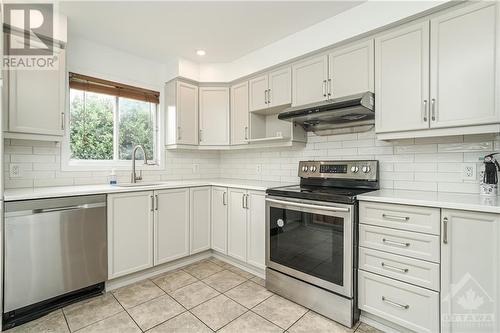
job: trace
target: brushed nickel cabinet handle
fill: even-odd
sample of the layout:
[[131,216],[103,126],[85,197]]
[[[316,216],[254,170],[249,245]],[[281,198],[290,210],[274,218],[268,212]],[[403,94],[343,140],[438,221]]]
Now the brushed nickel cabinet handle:
[[177,128],[177,140],[181,140],[181,128],[179,125]]
[[242,197],[242,208],[245,209],[246,208],[245,205],[245,194],[243,194]]
[[155,210],[158,211],[158,207],[159,205],[158,204],[158,199],[159,201],[158,196],[159,195],[155,195]]
[[61,114],[61,129],[64,130],[65,130],[65,114],[63,111]]
[[226,204],[227,206],[227,192],[223,192],[223,197],[222,199],[224,207]]
[[408,309],[409,307],[409,305],[404,305],[393,301],[388,299],[384,296],[382,296],[382,301],[383,301],[391,305],[399,308]]
[[386,219],[398,220],[401,221],[405,222],[411,219],[407,216],[399,216],[386,214],[382,214],[382,217]]
[[155,210],[154,203],[154,196],[152,195],[150,196],[151,200],[151,211],[154,211]]
[[199,142],[202,142],[203,140],[202,133],[202,129],[200,129],[199,132]]
[[244,130],[245,136],[244,134],[245,140],[248,140],[248,126],[245,126]]
[[328,81],[324,80],[323,81],[323,87],[322,85],[323,93],[323,97],[326,97],[327,96],[326,89],[326,82]]
[[443,242],[444,244],[448,244],[448,219],[449,218],[445,217],[443,219]]
[[394,266],[385,264],[383,261],[381,264],[382,268],[396,271],[404,273],[408,273],[409,269],[407,268],[401,268]]
[[332,94],[332,80],[330,77],[328,80],[328,96],[331,96]]
[[427,122],[428,118],[428,101],[425,99],[423,102],[423,121],[426,122]]
[[436,121],[436,99],[432,98],[434,99],[431,99],[431,119],[432,121]]
[[248,200],[249,195],[247,193],[245,196],[245,208],[248,209],[249,209]]
[[267,100],[269,105],[270,103],[271,105],[271,89],[268,89],[268,96],[267,94],[268,98]]
[[400,242],[389,240],[383,237],[382,242],[388,244],[388,245],[392,245],[404,247],[409,247],[410,245],[410,243],[405,242],[407,243]]

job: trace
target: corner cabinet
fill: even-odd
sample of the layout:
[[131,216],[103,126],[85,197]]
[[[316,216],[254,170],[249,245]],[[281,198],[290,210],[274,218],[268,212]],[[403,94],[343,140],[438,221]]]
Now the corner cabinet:
[[169,145],[198,145],[199,141],[198,134],[198,86],[190,83],[179,80],[168,81],[165,87],[166,136],[167,149]]
[[64,134],[65,123],[66,87],[66,51],[58,45],[54,43],[53,51],[57,68],[40,70],[32,69],[27,70],[19,69],[13,69],[8,71],[6,80],[7,98],[6,104],[8,108],[5,114],[9,119],[4,119],[5,123],[4,128],[6,138],[31,138],[41,140],[61,141]]
[[229,98],[229,88],[225,87],[199,87],[199,119],[200,123],[199,132],[199,145],[228,145],[230,140],[229,133],[229,115],[230,111]]
[[[498,304],[500,300],[500,288],[499,284],[500,268],[500,215],[493,214],[442,209],[441,232],[441,333],[470,332],[500,332],[500,312]],[[479,322],[475,321],[479,317]]]
[[153,266],[153,237],[154,191],[143,191],[139,192],[112,194],[108,195],[108,237],[108,275],[109,279],[115,278],[149,268]]
[[376,67],[376,132],[379,139],[391,139],[484,133],[496,133],[500,131],[500,59],[498,55],[500,48],[500,7],[497,2],[474,2],[460,5],[432,16],[427,20],[397,28],[381,35],[375,39]]

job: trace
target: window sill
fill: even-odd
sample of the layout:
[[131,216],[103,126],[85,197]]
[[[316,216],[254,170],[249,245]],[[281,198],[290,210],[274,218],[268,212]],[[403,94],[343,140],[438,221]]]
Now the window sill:
[[[68,161],[61,161],[61,171],[109,171],[112,169],[119,171],[130,171],[132,168],[132,161],[82,161],[72,160]],[[165,167],[160,164],[152,165],[144,165],[142,160],[138,160],[136,163],[136,170],[151,171],[158,171],[165,170]]]

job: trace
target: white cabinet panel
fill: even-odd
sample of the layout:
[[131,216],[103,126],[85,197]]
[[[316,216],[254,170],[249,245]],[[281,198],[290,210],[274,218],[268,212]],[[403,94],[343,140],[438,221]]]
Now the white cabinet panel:
[[211,186],[206,186],[204,187],[196,187],[190,189],[190,211],[191,209],[190,218],[190,254],[194,254],[200,252],[210,249],[210,236],[211,196]]
[[375,39],[375,105],[376,129],[377,133],[425,129],[429,128],[429,117],[428,113],[429,105],[429,21],[419,23],[397,28]]
[[265,269],[265,205],[265,192],[252,192],[254,191],[248,193],[248,204],[247,211],[248,209],[247,221],[248,225],[247,252],[247,262],[250,264],[262,269]]
[[144,191],[142,192],[137,192],[108,195],[108,275],[110,279],[136,272],[153,266],[153,191]]
[[499,98],[500,89],[495,84],[495,74],[499,72],[497,67],[498,59],[500,26],[498,20],[498,7],[496,2],[479,2],[460,9],[451,11],[431,19],[431,102],[432,106],[431,127],[444,127],[492,123],[500,120],[499,110],[495,106],[495,98]]
[[229,88],[223,87],[201,87],[199,90],[200,125],[199,138],[200,145],[225,145],[229,144]]
[[64,133],[64,122],[66,82],[65,50],[54,47],[54,54],[58,56],[59,61],[57,70],[21,70],[15,69],[8,71],[8,92],[9,96],[8,103],[8,128],[9,132],[62,136]]
[[228,255],[233,257],[242,261],[246,261],[247,255],[246,251],[247,249],[247,211],[245,208],[245,201],[246,191],[239,189],[228,189],[229,205],[228,235]]
[[[444,209],[442,213],[441,250],[441,333],[470,332],[500,332],[499,318],[500,314],[498,303],[500,299],[499,282],[498,278],[500,274],[500,215]],[[465,314],[469,319],[478,316],[485,318],[492,318],[492,321],[474,322],[467,322],[465,329],[461,320]]]
[[246,80],[245,82],[235,85],[231,87],[231,144],[247,144],[248,137],[249,133],[249,116],[248,83]]
[[326,90],[326,82],[328,78],[328,56],[323,55],[311,58],[310,58],[292,65],[292,106],[296,106],[321,101],[327,99]]
[[336,98],[361,93],[368,91],[374,92],[374,41],[371,39],[364,42],[337,49],[329,55],[329,97]]
[[267,74],[251,79],[249,82],[249,110],[254,111],[266,108],[268,107],[267,101],[268,77]]
[[198,145],[198,87],[181,81],[177,81],[177,90],[176,95],[177,105],[176,116],[177,126],[173,128],[176,134],[176,143],[181,144]]
[[156,202],[155,209],[154,238],[155,242],[154,247],[154,264],[156,265],[184,257],[189,255],[189,189],[185,188],[177,189],[155,191],[155,198]]
[[211,222],[211,248],[215,250],[224,254],[227,254],[227,239],[228,217],[228,189],[224,187],[212,187],[212,199]]
[[291,103],[291,67],[286,67],[269,73],[268,82],[269,87],[268,100],[269,107],[274,107]]

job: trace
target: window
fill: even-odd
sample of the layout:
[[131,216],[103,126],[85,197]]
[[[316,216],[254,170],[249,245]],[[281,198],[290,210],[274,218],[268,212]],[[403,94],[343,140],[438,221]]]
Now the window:
[[[152,91],[70,73],[70,88],[68,157],[71,161],[83,164],[115,164],[119,165],[121,161],[132,160],[132,149],[137,145],[144,145],[148,161],[158,162],[158,109],[159,93]],[[142,152],[138,150],[136,157],[142,159]]]

